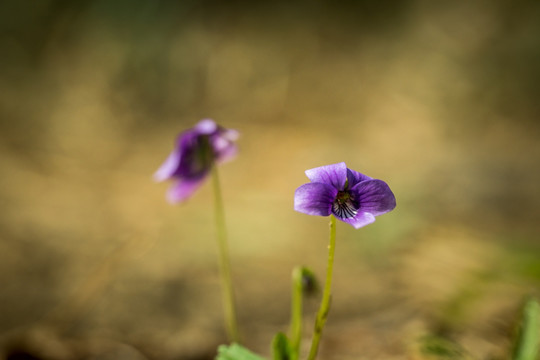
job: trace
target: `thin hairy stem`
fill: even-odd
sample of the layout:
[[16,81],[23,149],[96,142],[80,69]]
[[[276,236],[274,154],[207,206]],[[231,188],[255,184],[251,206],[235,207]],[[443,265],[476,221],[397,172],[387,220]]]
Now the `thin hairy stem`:
[[219,251],[219,261],[223,295],[222,297],[227,335],[231,342],[239,342],[239,334],[238,329],[234,294],[232,285],[232,281],[226,231],[224,209],[221,192],[218,173],[217,166],[213,166],[212,170],[212,174],[215,208],[215,216],[217,232],[217,239]]
[[316,358],[323,329],[325,325],[330,308],[331,300],[331,288],[334,258],[336,233],[336,219],[332,214],[330,217],[330,232],[328,250],[329,250],[328,257],[327,270],[325,284],[321,304],[317,314],[311,347],[308,360],[313,360]]

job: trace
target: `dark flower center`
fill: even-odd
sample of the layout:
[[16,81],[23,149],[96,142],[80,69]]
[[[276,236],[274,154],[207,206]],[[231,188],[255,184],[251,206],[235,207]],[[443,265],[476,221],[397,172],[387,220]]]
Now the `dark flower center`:
[[213,149],[210,143],[210,138],[206,135],[201,135],[194,139],[193,143],[191,145],[183,155],[182,161],[186,169],[185,176],[189,178],[196,178],[204,175],[211,167],[215,157]]
[[343,219],[350,218],[354,217],[358,211],[358,206],[353,196],[349,192],[345,191],[339,191],[332,205],[332,212],[337,216]]

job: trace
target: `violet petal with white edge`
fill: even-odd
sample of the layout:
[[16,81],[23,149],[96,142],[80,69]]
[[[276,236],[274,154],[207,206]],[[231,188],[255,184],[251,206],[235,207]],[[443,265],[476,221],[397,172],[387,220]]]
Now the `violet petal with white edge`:
[[363,212],[359,212],[356,216],[352,218],[348,218],[344,219],[337,217],[336,218],[346,223],[351,225],[356,229],[358,229],[362,227],[372,223],[375,222],[375,216],[372,214]]

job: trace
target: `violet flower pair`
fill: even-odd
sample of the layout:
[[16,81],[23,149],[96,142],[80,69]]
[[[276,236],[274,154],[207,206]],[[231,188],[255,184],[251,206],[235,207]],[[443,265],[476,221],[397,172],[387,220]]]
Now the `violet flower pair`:
[[[307,360],[312,360],[316,358],[322,333],[330,307],[332,274],[336,237],[335,226],[336,218],[358,229],[375,221],[375,217],[390,211],[397,205],[394,195],[386,183],[347,168],[345,162],[335,164],[318,167],[305,172],[311,182],[297,188],[294,197],[294,210],[310,215],[330,216],[330,239],[327,272],[321,305],[317,314],[311,348]],[[231,341],[238,342],[240,338],[236,321],[236,314],[226,238],[223,207],[217,172],[213,167],[234,157],[237,152],[236,141],[238,132],[220,127],[212,120],[204,119],[178,137],[175,148],[153,177],[158,181],[169,179],[175,181],[168,193],[168,200],[174,203],[185,201],[197,190],[211,171],[214,185],[216,212],[216,220],[223,289],[223,300],[227,332]],[[274,358],[298,359],[300,351],[301,325],[298,320],[302,315],[297,305],[292,317],[295,321],[290,338],[281,333],[277,334]],[[222,348],[219,354],[236,349],[233,344],[231,348]],[[219,360],[231,357],[217,355]],[[250,356],[255,360],[259,357]]]
[[[347,168],[345,162],[313,168],[305,172],[311,183],[302,185],[296,190],[294,198],[294,210],[310,215],[327,216],[333,214],[338,219],[358,229],[375,221],[375,217],[388,212],[395,208],[396,202],[394,195],[386,183]],[[154,175],[155,181],[171,180],[175,182],[168,192],[168,200],[176,204],[187,200],[202,184],[213,166],[231,160],[237,153],[237,147],[235,143],[238,137],[237,131],[220,127],[213,120],[205,119],[196,124],[193,128],[186,131],[179,135],[174,149],[167,159]]]

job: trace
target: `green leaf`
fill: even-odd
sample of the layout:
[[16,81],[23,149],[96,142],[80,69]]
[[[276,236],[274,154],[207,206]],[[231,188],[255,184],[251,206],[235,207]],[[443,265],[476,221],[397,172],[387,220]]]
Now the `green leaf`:
[[525,305],[523,311],[522,320],[516,340],[514,349],[513,360],[533,360],[537,359],[538,355],[540,335],[540,305],[536,299],[530,299]]
[[282,332],[278,332],[275,336],[272,342],[273,358],[275,360],[289,360],[293,359],[291,347],[289,339]]
[[230,345],[222,345],[218,347],[218,354],[215,360],[266,360],[262,357],[253,353],[249,350],[238,344],[234,343]]

